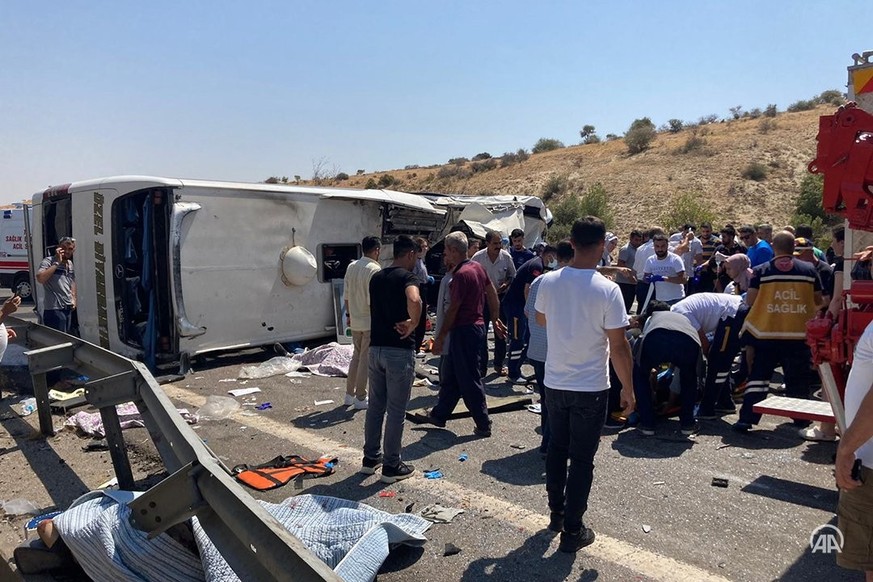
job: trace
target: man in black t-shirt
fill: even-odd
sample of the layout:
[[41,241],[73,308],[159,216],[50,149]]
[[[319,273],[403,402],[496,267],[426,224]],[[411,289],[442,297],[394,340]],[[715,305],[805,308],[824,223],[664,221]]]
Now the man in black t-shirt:
[[730,224],[726,224],[721,231],[721,244],[716,246],[713,254],[702,271],[701,276],[705,278],[714,278],[714,290],[721,293],[730,282],[731,278],[726,274],[725,268],[716,260],[716,255],[729,256],[736,254],[745,253],[744,247],[736,241],[737,232],[734,226]]
[[[417,278],[411,271],[417,260],[415,245],[410,237],[401,234],[393,243],[394,261],[390,266],[374,274],[370,280],[371,342],[369,356],[369,401],[365,423],[364,456],[361,473],[372,474],[382,465],[381,480],[386,483],[393,483],[411,476],[415,468],[402,462],[400,454],[404,420],[414,375],[415,332],[421,313],[421,302]],[[385,426],[383,447],[381,443],[383,438],[383,422]]]

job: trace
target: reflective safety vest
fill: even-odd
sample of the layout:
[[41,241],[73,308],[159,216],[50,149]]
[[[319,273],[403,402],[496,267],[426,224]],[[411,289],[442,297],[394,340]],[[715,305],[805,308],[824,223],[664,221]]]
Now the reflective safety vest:
[[283,486],[296,477],[306,474],[314,475],[316,477],[333,474],[337,459],[326,456],[321,457],[314,462],[297,455],[279,456],[263,464],[252,467],[244,464],[233,467],[232,472],[239,481],[257,490],[264,491]]
[[[816,315],[815,292],[821,290],[820,280],[812,264],[787,257],[781,256],[755,268],[750,287],[759,289],[754,304],[750,309],[743,327],[743,333],[748,332],[757,339],[766,340],[806,340],[806,323]],[[776,265],[789,266],[790,260],[790,268],[781,271]]]

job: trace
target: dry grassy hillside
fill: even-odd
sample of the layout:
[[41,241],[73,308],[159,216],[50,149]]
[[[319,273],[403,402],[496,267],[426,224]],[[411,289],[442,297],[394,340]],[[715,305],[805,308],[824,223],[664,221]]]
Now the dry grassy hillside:
[[[397,181],[389,187],[396,190],[473,194],[542,194],[545,183],[554,176],[566,177],[570,185],[567,195],[576,195],[592,184],[600,182],[609,194],[618,232],[623,233],[634,227],[657,223],[676,196],[689,192],[699,194],[718,217],[717,223],[769,222],[783,226],[792,214],[800,182],[806,174],[806,165],[814,157],[819,116],[834,111],[834,106],[826,105],[810,111],[780,114],[773,118],[743,119],[710,124],[674,133],[659,133],[647,151],[630,156],[623,140],[576,146],[533,155],[525,161],[506,167],[500,166],[486,171],[470,172],[472,162],[465,163],[460,176],[439,178],[442,166],[397,170],[352,176],[346,180],[328,182],[347,187],[364,187],[371,178],[377,180],[388,173]],[[766,178],[760,181],[742,178],[743,171],[751,163],[761,163],[766,169]],[[700,141],[687,154],[680,151],[695,135]],[[551,199],[549,205],[561,200]]]

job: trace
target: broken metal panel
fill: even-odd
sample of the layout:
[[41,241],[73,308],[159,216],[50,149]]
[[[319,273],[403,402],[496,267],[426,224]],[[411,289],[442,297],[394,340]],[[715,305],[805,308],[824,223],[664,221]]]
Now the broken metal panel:
[[[56,369],[56,365],[94,378],[85,385],[88,402],[100,408],[119,486],[133,488],[133,479],[115,407],[121,401],[134,401],[171,476],[143,494],[131,506],[133,510],[132,521],[154,535],[194,514],[223,557],[242,580],[341,580],[335,573],[277,521],[238,484],[225,466],[178,414],[175,407],[142,363],[135,362],[92,344],[37,324],[11,317],[6,321],[13,325],[30,349],[28,356],[37,370]],[[53,431],[44,371],[32,372],[35,388],[44,398],[37,397],[41,428],[46,435]]]

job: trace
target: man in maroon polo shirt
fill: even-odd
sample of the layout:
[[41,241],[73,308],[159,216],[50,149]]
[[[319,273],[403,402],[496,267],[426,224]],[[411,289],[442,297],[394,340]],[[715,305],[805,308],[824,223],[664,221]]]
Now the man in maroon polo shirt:
[[[449,351],[440,357],[448,359],[441,367],[440,388],[437,405],[430,412],[429,421],[436,426],[445,427],[446,420],[453,411],[458,402],[462,397],[475,422],[474,434],[485,437],[491,437],[491,427],[480,369],[480,346],[486,335],[483,312],[486,299],[493,315],[499,313],[499,303],[496,291],[483,267],[477,263],[467,259],[467,238],[462,232],[448,234],[444,244],[447,263],[457,265],[452,272],[452,279],[449,285],[450,303],[432,350],[435,355],[441,355],[446,337],[450,335]],[[495,333],[500,340],[505,338],[505,325],[495,317],[494,324]]]

